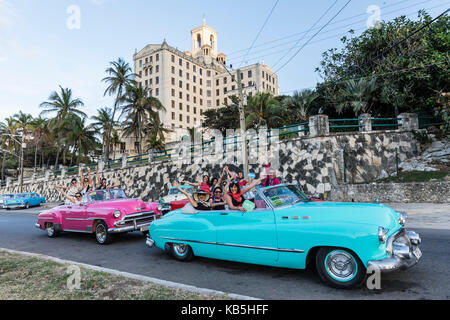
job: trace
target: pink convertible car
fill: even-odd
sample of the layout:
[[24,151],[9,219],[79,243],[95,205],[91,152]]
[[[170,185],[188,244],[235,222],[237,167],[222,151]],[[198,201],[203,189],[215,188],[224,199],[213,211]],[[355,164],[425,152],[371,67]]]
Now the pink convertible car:
[[38,221],[35,226],[38,228],[46,231],[49,237],[55,237],[62,231],[89,233],[94,233],[99,244],[107,244],[111,242],[113,234],[135,231],[140,231],[147,234],[151,222],[161,217],[161,213],[157,209],[158,203],[147,203],[141,200],[128,198],[122,189],[111,189],[107,190],[100,190],[89,192],[84,195],[82,204],[78,205],[69,205],[59,206],[39,214]]

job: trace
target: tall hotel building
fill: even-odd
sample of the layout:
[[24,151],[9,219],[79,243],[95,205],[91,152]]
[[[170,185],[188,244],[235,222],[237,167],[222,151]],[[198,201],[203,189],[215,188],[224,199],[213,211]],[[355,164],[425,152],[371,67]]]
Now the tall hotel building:
[[[237,91],[236,70],[227,71],[225,67],[226,61],[226,55],[218,52],[218,33],[203,21],[203,25],[191,31],[192,43],[192,52],[187,51],[183,52],[167,44],[165,40],[162,44],[150,44],[134,54],[134,66],[135,72],[138,76],[136,79],[142,87],[147,88],[149,95],[159,99],[166,110],[159,115],[165,127],[171,131],[166,137],[166,142],[180,141],[182,136],[187,134],[187,130],[193,127],[200,128],[204,118],[203,113],[208,109],[221,107],[232,103],[229,96],[238,95]],[[249,97],[259,92],[269,92],[275,96],[279,95],[278,77],[270,68],[262,63],[258,63],[240,68],[241,72],[241,82],[245,88],[244,93]],[[128,153],[132,153],[133,146],[127,143]]]

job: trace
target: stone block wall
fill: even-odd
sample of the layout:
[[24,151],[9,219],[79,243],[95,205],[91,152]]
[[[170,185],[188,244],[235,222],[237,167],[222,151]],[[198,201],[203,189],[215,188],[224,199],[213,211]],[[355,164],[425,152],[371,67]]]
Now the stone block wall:
[[[420,146],[412,132],[406,131],[378,131],[370,132],[340,133],[317,137],[305,136],[287,140],[282,140],[274,145],[278,150],[279,158],[278,179],[283,183],[298,183],[306,193],[323,195],[344,182],[344,178],[349,182],[364,182],[386,177],[396,170],[396,153],[400,162],[420,154]],[[237,165],[236,161],[224,158],[218,161],[213,162],[210,157],[204,157],[201,163],[196,164],[191,161],[167,161],[109,170],[105,168],[101,175],[111,183],[121,185],[130,197],[141,198],[146,201],[159,201],[160,197],[166,194],[171,185],[171,181],[176,180],[180,182],[184,180],[200,182],[202,176],[219,177],[224,165],[229,165],[230,169],[234,171],[242,170],[242,166]],[[63,179],[50,178],[35,181],[34,183],[24,184],[23,192],[36,192],[46,197],[51,202],[60,201],[61,197],[55,189],[57,185],[69,185],[72,176],[67,176]],[[18,192],[19,188],[16,184],[8,187],[0,188],[0,194]],[[256,165],[249,165],[249,171],[257,174],[263,170],[263,163]]]

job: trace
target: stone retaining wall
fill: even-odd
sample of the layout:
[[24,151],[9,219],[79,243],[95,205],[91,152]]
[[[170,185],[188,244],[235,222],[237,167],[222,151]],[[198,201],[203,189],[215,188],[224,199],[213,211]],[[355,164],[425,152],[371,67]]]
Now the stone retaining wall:
[[[386,177],[395,172],[397,154],[399,162],[420,154],[420,145],[411,131],[373,131],[371,132],[339,133],[316,137],[302,137],[276,142],[273,146],[278,148],[279,160],[278,179],[284,183],[299,183],[307,194],[322,194],[329,193],[333,188],[344,182],[344,176],[348,182],[364,182]],[[200,181],[202,175],[206,174],[212,177],[218,177],[224,166],[228,164],[233,171],[242,170],[242,166],[236,166],[236,159],[224,158],[213,161],[212,156],[205,156],[200,163],[194,165],[192,159],[167,161],[103,171],[102,175],[112,183],[122,185],[130,197],[142,198],[146,201],[158,201],[160,197],[167,193],[171,181],[176,180]],[[63,179],[48,176],[44,179],[38,180],[33,183],[24,184],[22,192],[36,192],[46,197],[50,201],[58,201],[62,198],[54,188],[58,185],[68,186],[72,177],[67,177]],[[18,192],[19,188],[17,183],[4,188],[0,188],[0,194]],[[263,162],[258,165],[250,165],[250,172],[259,173],[262,168]]]
[[378,198],[381,203],[450,203],[450,182],[425,182],[423,183],[413,183],[365,184],[340,185],[333,189],[328,196],[328,200],[343,202],[375,202]]

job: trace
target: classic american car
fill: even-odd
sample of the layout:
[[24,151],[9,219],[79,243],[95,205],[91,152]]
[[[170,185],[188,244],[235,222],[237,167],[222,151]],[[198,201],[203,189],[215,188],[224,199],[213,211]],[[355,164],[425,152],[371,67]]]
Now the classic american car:
[[370,203],[341,203],[321,201],[313,201],[303,194],[298,186],[284,184],[258,189],[255,193],[255,210],[247,212],[227,210],[219,211],[197,211],[189,204],[182,209],[170,212],[161,219],[151,224],[146,242],[149,247],[156,247],[170,252],[175,259],[182,261],[188,261],[195,256],[255,264],[298,269],[305,269],[309,263],[314,261],[319,277],[328,285],[339,288],[349,288],[361,285],[366,277],[368,269],[383,272],[409,268],[416,264],[422,256],[419,246],[421,239],[417,233],[405,229],[406,214],[398,212],[382,204]]
[[36,193],[21,193],[19,194],[9,194],[3,195],[0,199],[0,206],[4,209],[9,210],[15,208],[28,208],[36,206],[40,206],[46,202],[46,197],[41,197]]
[[89,233],[94,233],[98,244],[107,244],[111,242],[113,234],[135,231],[140,231],[147,234],[149,225],[156,219],[161,218],[161,213],[157,209],[157,203],[147,203],[141,200],[128,198],[122,189],[109,189],[89,192],[84,195],[82,203],[77,205],[69,205],[59,206],[39,214],[38,221],[35,225],[38,229],[46,230],[48,236],[52,238],[57,236],[62,231]]
[[[167,195],[160,199],[160,205],[158,208],[162,213],[164,215],[169,212],[177,209],[182,207],[189,202],[184,194],[182,194],[176,187],[171,187]],[[182,185],[181,188],[192,196],[194,189],[191,185]]]

